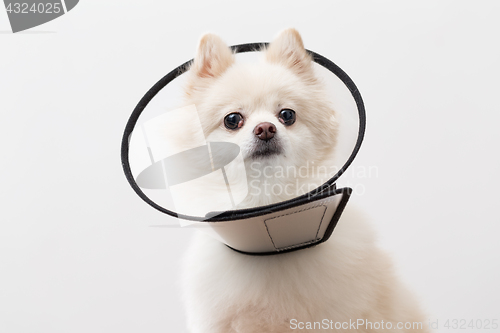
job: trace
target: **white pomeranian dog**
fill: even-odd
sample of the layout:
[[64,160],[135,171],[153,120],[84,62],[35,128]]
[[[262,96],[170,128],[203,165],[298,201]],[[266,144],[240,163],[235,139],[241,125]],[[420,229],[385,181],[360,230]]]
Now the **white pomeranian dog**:
[[[189,329],[193,333],[268,333],[341,331],[350,332],[378,332],[388,328],[393,332],[428,332],[422,313],[413,297],[396,278],[390,258],[375,245],[374,232],[361,216],[347,206],[330,240],[315,247],[269,256],[255,256],[238,253],[219,241],[200,232],[194,238],[183,260],[182,285]],[[306,177],[288,175],[268,177],[257,171],[265,168],[290,167],[296,168],[327,164],[335,148],[337,126],[331,120],[334,113],[321,82],[314,73],[312,58],[306,51],[299,33],[292,28],[282,32],[263,52],[264,60],[255,64],[237,64],[229,47],[217,35],[207,34],[201,38],[195,59],[189,70],[186,89],[187,103],[196,105],[204,134],[208,141],[224,141],[236,143],[241,149],[251,189],[248,196],[237,208],[256,207],[291,199],[312,189],[301,185],[312,182],[317,188],[325,179],[325,175],[312,172]],[[265,190],[277,186],[288,189],[277,195]]]

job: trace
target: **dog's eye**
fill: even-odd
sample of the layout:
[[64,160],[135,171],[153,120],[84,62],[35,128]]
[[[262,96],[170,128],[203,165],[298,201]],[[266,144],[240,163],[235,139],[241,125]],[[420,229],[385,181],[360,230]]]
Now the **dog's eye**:
[[280,111],[279,116],[279,121],[285,125],[288,126],[292,125],[295,122],[296,118],[296,112],[290,109],[284,109]]
[[239,113],[233,113],[226,115],[224,119],[224,124],[226,128],[233,130],[237,129],[243,126],[243,116]]

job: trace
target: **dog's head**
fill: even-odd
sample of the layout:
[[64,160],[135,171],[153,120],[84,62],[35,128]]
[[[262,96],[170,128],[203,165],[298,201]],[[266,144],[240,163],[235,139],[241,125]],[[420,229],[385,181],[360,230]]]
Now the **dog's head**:
[[240,64],[235,62],[235,58],[230,49],[218,36],[211,34],[204,35],[199,44],[196,56],[190,70],[185,91],[188,103],[196,105],[205,136],[208,141],[223,141],[235,143],[240,147],[246,164],[258,163],[262,166],[278,166],[298,168],[322,163],[330,154],[334,145],[337,131],[332,108],[323,90],[323,86],[314,73],[312,57],[305,49],[299,33],[292,28],[282,32],[263,52],[264,60],[255,64]]

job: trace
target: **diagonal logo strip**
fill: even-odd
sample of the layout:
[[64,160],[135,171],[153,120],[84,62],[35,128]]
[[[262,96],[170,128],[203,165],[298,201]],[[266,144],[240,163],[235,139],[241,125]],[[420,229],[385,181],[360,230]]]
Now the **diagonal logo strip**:
[[3,0],[13,33],[19,32],[25,30],[38,26],[55,19],[63,15],[68,11],[75,7],[79,0],[48,0]]

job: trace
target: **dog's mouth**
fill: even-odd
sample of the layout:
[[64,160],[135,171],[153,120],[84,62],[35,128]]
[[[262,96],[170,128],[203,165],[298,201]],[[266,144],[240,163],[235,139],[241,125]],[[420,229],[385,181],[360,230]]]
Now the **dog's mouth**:
[[279,155],[283,153],[283,148],[279,141],[275,138],[266,141],[260,140],[255,141],[249,155],[254,159],[258,159],[267,158]]

